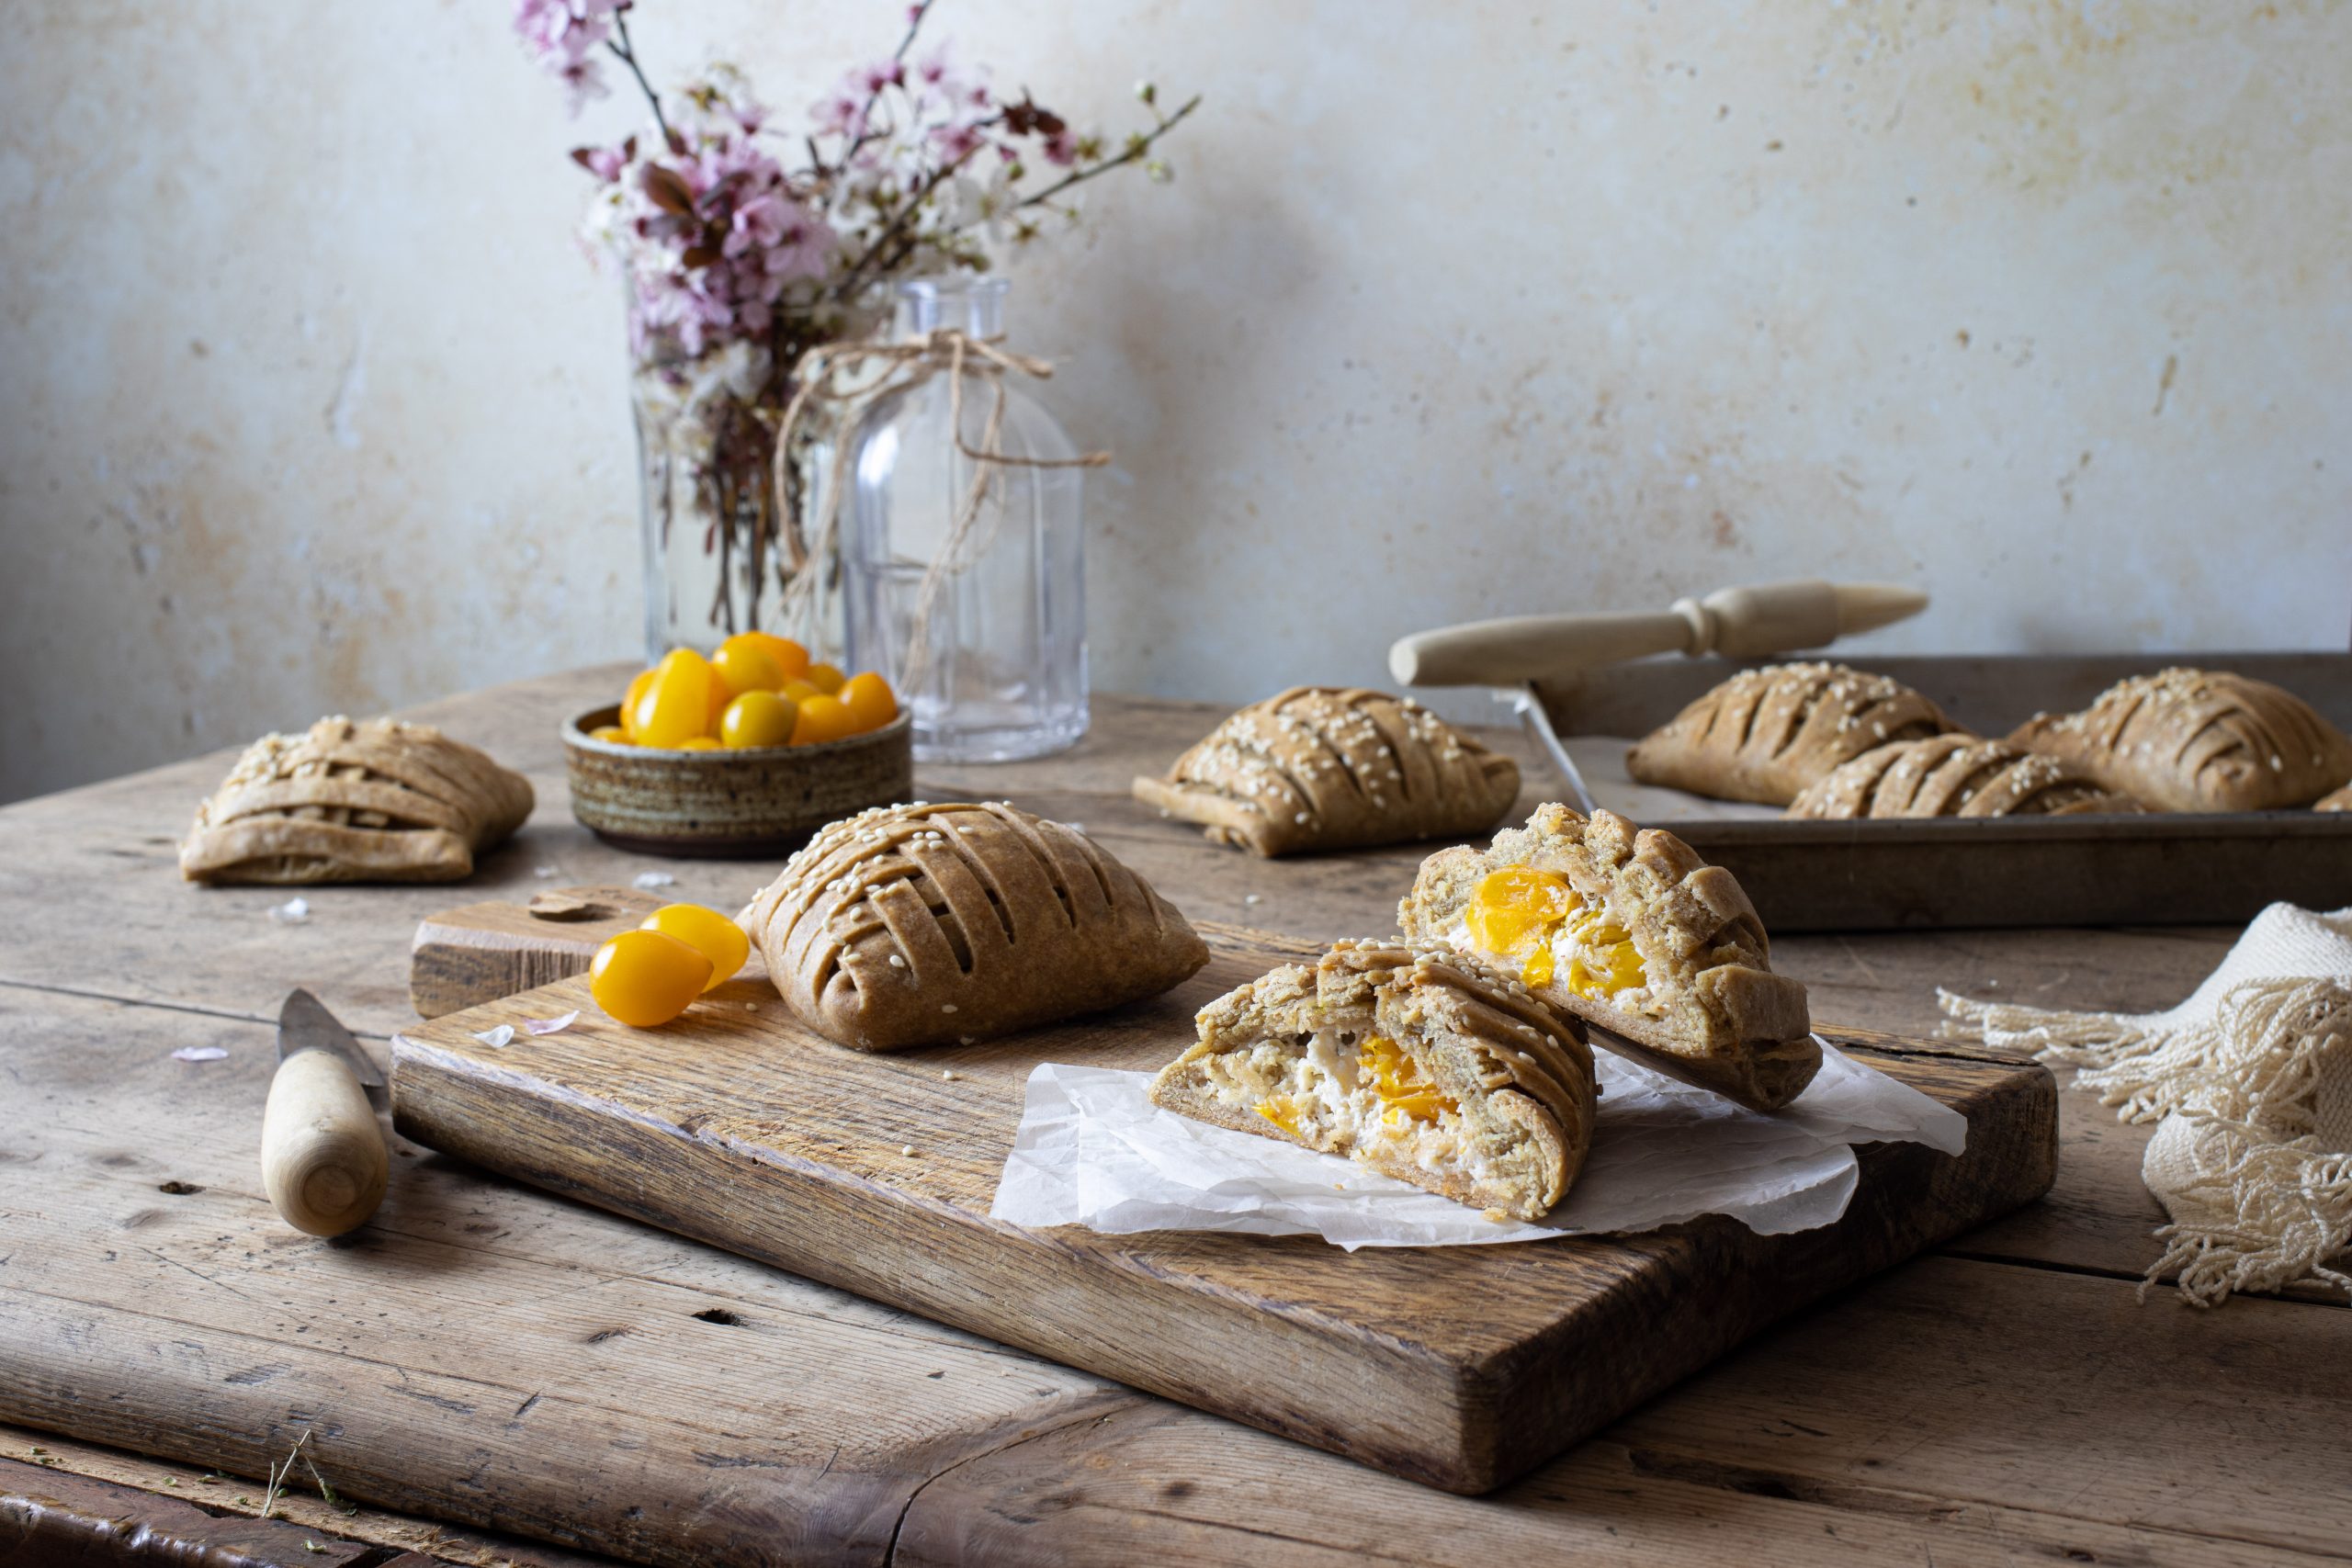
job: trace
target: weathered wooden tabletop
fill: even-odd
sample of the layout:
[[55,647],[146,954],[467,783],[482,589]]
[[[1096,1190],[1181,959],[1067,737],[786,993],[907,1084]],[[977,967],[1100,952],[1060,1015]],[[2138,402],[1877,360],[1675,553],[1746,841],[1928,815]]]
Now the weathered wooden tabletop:
[[[255,1156],[277,1004],[290,986],[311,987],[376,1049],[408,1021],[406,949],[419,917],[456,902],[669,871],[677,896],[730,908],[764,878],[763,865],[639,861],[601,848],[569,818],[555,725],[620,679],[605,670],[512,685],[419,711],[532,774],[541,800],[531,825],[463,887],[310,889],[307,920],[273,919],[286,890],[194,890],[177,881],[173,843],[228,759],[213,757],[0,810],[0,1563],[78,1539],[123,1552],[203,1542],[224,1562],[580,1562],[577,1551],[690,1563],[711,1520],[767,1520],[776,1562],[1542,1562],[1591,1551],[1633,1562],[2341,1561],[2352,1553],[2342,1413],[2352,1406],[2352,1312],[2311,1290],[2194,1313],[2163,1291],[2133,1299],[2160,1213],[2137,1179],[2144,1136],[2083,1095],[2064,1095],[2064,1168],[2051,1199],[1795,1318],[1526,1480],[1483,1500],[1440,1495],[403,1146],[378,1222],[335,1244],[288,1231],[262,1197]],[[927,771],[928,795],[999,796],[1084,826],[1193,914],[1320,938],[1384,928],[1418,854],[1402,850],[1273,865],[1219,850],[1128,800],[1129,776],[1161,765],[1216,716],[1199,705],[1097,698],[1095,733],[1077,753],[1036,764]],[[2182,998],[2224,950],[2226,931],[2105,931],[1788,938],[1775,947],[1826,1021],[1931,1033],[1935,987],[2074,1006],[2156,1008]],[[308,1431],[304,1453],[356,1513],[331,1506],[302,1466],[271,1522],[260,1478]],[[644,1508],[653,1473],[697,1509]],[[175,1061],[181,1045],[220,1045],[223,1061]]]

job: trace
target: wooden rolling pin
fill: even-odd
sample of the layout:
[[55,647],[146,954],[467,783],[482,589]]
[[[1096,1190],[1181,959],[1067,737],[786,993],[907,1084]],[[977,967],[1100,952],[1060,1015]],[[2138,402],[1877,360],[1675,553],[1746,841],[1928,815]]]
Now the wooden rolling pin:
[[1904,620],[1928,607],[1928,594],[1913,588],[1883,583],[1840,583],[1806,580],[1721,590],[1702,599],[1681,598],[1668,612],[1604,612],[1496,619],[1415,634],[1396,641],[1388,655],[1391,672],[1403,684],[1516,686],[1537,681],[1563,679],[1587,670],[1665,652],[1757,657],[1823,647],[1839,638]]

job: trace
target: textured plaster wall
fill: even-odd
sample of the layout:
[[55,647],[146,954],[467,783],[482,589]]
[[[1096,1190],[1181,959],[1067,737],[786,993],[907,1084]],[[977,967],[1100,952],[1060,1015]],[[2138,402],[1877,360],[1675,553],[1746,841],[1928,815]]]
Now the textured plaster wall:
[[[1665,600],[1733,581],[1820,571],[1925,582],[1937,607],[1873,646],[1951,649],[2343,646],[2352,619],[2352,6],[1797,1],[1644,6],[1235,0],[943,0],[938,28],[1083,121],[1120,124],[1136,75],[1209,98],[1175,146],[1177,185],[1100,186],[1088,228],[1016,265],[1016,344],[1068,361],[1050,393],[1080,439],[1119,454],[1093,489],[1091,583],[1097,684],[1240,700],[1293,679],[1377,679],[1396,634],[1468,617]],[[633,650],[638,628],[632,464],[616,299],[573,249],[582,180],[562,152],[629,123],[618,94],[574,123],[507,39],[503,0],[368,7],[293,0],[19,0],[0,66],[0,650],[14,703],[0,733],[0,798],[61,786],[300,723]],[[895,35],[896,3],[640,0],[639,44],[673,71],[729,52],[786,109]]]

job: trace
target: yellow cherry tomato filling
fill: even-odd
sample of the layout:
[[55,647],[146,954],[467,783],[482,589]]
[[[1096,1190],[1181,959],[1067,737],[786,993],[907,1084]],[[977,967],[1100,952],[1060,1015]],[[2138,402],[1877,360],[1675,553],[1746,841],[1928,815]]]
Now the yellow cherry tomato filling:
[[1530,867],[1510,865],[1490,874],[1478,882],[1465,912],[1465,924],[1472,942],[1484,953],[1521,961],[1522,979],[1531,986],[1547,985],[1555,976],[1552,935],[1570,915],[1582,908],[1582,901],[1563,876]]
[[1571,991],[1600,1001],[1646,983],[1646,968],[1628,932],[1599,909],[1588,909],[1573,919],[1568,927],[1577,942],[1566,982]]
[[749,937],[730,918],[702,906],[680,903],[662,907],[643,921],[640,930],[661,933],[692,947],[708,962],[712,972],[700,988],[706,992],[733,976],[744,965],[749,951]]
[[1445,1094],[1425,1073],[1419,1062],[1390,1038],[1371,1035],[1358,1050],[1359,1077],[1381,1098],[1388,1120],[1396,1124],[1400,1117],[1416,1121],[1435,1122],[1442,1112],[1459,1110],[1458,1102]]
[[790,742],[797,710],[792,700],[772,691],[752,691],[737,697],[729,704],[722,718],[718,739],[729,748],[755,748],[783,746]]
[[713,969],[711,960],[695,947],[668,933],[641,930],[622,932],[604,944],[591,964],[591,988],[594,1001],[607,1015],[630,1027],[650,1028],[675,1019],[701,994]]
[[688,739],[707,734],[716,716],[711,709],[714,682],[709,665],[694,650],[683,648],[671,650],[656,667],[654,677],[637,706],[633,735],[639,744],[659,749],[676,749]]
[[818,693],[799,702],[792,739],[793,745],[812,745],[845,739],[855,732],[855,723],[850,709],[837,698]]
[[885,727],[895,719],[899,711],[897,700],[888,684],[880,675],[868,671],[850,678],[838,693],[838,697],[850,711],[858,733],[866,733]]

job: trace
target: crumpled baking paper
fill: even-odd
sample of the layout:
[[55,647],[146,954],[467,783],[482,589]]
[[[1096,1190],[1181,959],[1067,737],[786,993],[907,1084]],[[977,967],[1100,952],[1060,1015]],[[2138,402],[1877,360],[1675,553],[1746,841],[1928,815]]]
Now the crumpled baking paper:
[[1823,1042],[1824,1066],[1799,1100],[1777,1114],[1760,1114],[1601,1051],[1595,1054],[1601,1095],[1591,1155],[1566,1200],[1540,1223],[1494,1222],[1480,1212],[1377,1174],[1347,1159],[1180,1117],[1148,1102],[1149,1074],[1056,1063],[1039,1064],[1029,1077],[1023,1115],[991,1208],[992,1217],[1031,1228],[1076,1224],[1107,1234],[1179,1230],[1319,1235],[1338,1247],[1471,1245],[1539,1240],[1565,1235],[1643,1232],[1713,1213],[1731,1215],[1759,1234],[1783,1234],[1830,1224],[1842,1215],[1859,1182],[1853,1144],[1911,1141],[1958,1156],[1966,1143],[1964,1116],[1850,1058]]

